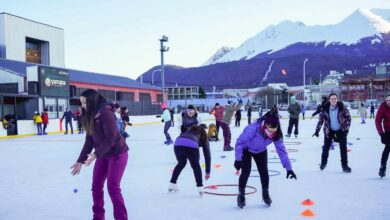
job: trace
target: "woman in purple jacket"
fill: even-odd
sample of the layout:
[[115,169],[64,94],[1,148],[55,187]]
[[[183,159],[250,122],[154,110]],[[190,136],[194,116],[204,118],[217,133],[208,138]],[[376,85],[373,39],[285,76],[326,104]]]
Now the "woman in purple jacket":
[[264,116],[257,120],[257,123],[253,123],[247,126],[237,140],[235,149],[236,155],[236,159],[234,165],[237,170],[242,170],[239,180],[239,194],[237,198],[237,203],[238,207],[242,208],[246,205],[245,200],[245,189],[251,170],[251,164],[252,158],[254,159],[260,176],[262,188],[262,199],[269,207],[272,202],[268,192],[269,184],[269,177],[267,163],[268,163],[267,146],[273,142],[277,152],[283,165],[287,169],[287,174],[286,178],[296,179],[296,176],[292,169],[290,161],[283,142],[283,136],[280,125],[278,114],[270,111],[265,114]]
[[107,184],[108,192],[112,201],[114,210],[114,218],[117,220],[128,220],[127,212],[121,191],[120,184],[128,159],[128,146],[119,132],[116,126],[116,119],[114,114],[107,106],[106,100],[96,90],[88,89],[81,94],[80,99],[82,107],[82,120],[83,126],[86,132],[86,139],[77,162],[71,167],[72,171],[72,175],[76,175],[80,173],[82,164],[89,165],[96,159],[93,174],[92,186],[93,206],[93,220],[105,220],[104,197],[103,187],[107,178]]

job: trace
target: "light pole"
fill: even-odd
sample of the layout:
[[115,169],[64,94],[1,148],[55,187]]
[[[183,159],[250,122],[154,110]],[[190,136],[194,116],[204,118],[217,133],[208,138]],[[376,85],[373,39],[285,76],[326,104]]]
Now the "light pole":
[[304,61],[303,66],[303,102],[305,102],[305,67],[306,63],[308,60],[308,59],[307,57]]
[[164,42],[168,42],[168,37],[164,35],[163,35],[161,39],[159,39],[160,43],[161,61],[161,87],[162,99],[162,103],[164,103],[164,82],[164,52],[167,52],[169,49],[169,47],[164,46]]
[[158,70],[154,70],[152,73],[152,85],[154,85],[154,73],[162,70],[160,69],[156,69]]
[[322,99],[322,94],[321,87],[322,89],[321,81],[322,75],[320,72],[320,79],[319,83],[320,95],[320,102]]

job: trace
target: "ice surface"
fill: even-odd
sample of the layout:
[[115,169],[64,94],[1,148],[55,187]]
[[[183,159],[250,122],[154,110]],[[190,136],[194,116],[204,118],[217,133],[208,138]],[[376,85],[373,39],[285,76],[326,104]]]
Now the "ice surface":
[[[236,197],[225,197],[205,194],[202,198],[198,196],[192,171],[189,165],[184,169],[178,181],[179,192],[168,193],[168,186],[171,173],[176,163],[172,147],[164,145],[163,124],[156,124],[130,127],[128,131],[131,136],[127,141],[130,147],[129,160],[122,182],[122,191],[126,201],[129,219],[140,220],[165,219],[173,220],[210,219],[214,220],[259,219],[285,220],[290,219],[305,219],[299,214],[309,207],[316,215],[315,219],[341,219],[345,220],[370,219],[390,219],[390,182],[389,178],[380,179],[378,175],[379,163],[383,148],[372,119],[367,119],[367,124],[361,125],[359,118],[354,118],[348,140],[354,145],[348,146],[352,151],[348,153],[352,174],[342,173],[338,146],[330,153],[328,165],[324,171],[319,171],[319,166],[323,134],[318,138],[312,138],[317,119],[300,120],[300,133],[298,138],[285,138],[286,142],[303,142],[299,145],[289,145],[285,147],[299,150],[288,155],[297,161],[291,164],[299,180],[289,180],[285,178],[286,172],[280,163],[269,163],[269,169],[280,171],[282,175],[270,177],[270,194],[273,201],[272,206],[268,208],[262,202],[259,178],[249,178],[248,185],[258,188],[258,193],[247,196],[247,206],[241,211],[236,205]],[[83,143],[83,135],[54,135],[27,137],[0,141],[0,220],[63,220],[83,220],[92,218],[91,176],[93,167],[83,167],[79,176],[70,176],[70,167],[77,159]],[[233,166],[234,152],[222,152],[222,142],[211,142],[212,164],[221,164],[219,168],[212,167],[211,179],[204,181],[205,186],[224,184],[238,184],[238,177]],[[113,219],[111,201],[106,191],[106,219]],[[219,187],[213,191],[223,193],[233,193],[237,191],[235,187]],[[231,126],[233,144],[243,129]],[[304,199],[310,199],[316,202],[314,206],[306,207],[300,204]],[[288,121],[285,116],[282,120],[282,130],[286,133]],[[268,153],[270,158],[277,157],[277,153],[272,153],[274,146],[270,144]],[[170,129],[172,137],[178,137],[178,129]],[[246,120],[242,120],[242,125],[247,125]]]

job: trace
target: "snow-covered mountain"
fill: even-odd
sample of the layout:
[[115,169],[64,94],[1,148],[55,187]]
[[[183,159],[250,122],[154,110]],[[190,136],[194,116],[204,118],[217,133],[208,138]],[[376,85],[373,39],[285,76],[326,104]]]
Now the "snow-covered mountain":
[[229,47],[225,46],[217,50],[217,52],[213,55],[203,64],[201,65],[209,65],[214,63],[218,60],[223,56],[228,53],[234,49],[233,47]]
[[223,55],[222,49],[218,50],[216,54],[204,64],[210,64],[234,61],[245,59],[250,59],[264,52],[270,54],[282,49],[290,45],[295,44],[300,42],[305,43],[323,44],[325,42],[324,46],[332,44],[345,44],[349,45],[357,43],[363,38],[373,36],[381,36],[381,34],[390,32],[390,9],[373,9],[369,10],[363,9],[358,9],[349,16],[337,24],[331,25],[320,25],[308,26],[301,22],[295,22],[288,20],[283,21],[277,25],[271,25],[256,35],[247,40],[237,48],[230,51]]

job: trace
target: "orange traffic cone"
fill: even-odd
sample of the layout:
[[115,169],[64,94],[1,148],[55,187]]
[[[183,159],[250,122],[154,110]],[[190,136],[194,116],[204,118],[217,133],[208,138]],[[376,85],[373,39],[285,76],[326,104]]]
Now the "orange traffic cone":
[[220,164],[216,164],[215,163],[214,168],[221,168],[221,165]]
[[301,204],[307,206],[315,205],[313,204],[315,203],[311,200],[309,199],[304,200]]
[[307,217],[314,217],[315,215],[315,213],[311,210],[309,209],[307,209],[301,213],[302,216]]

